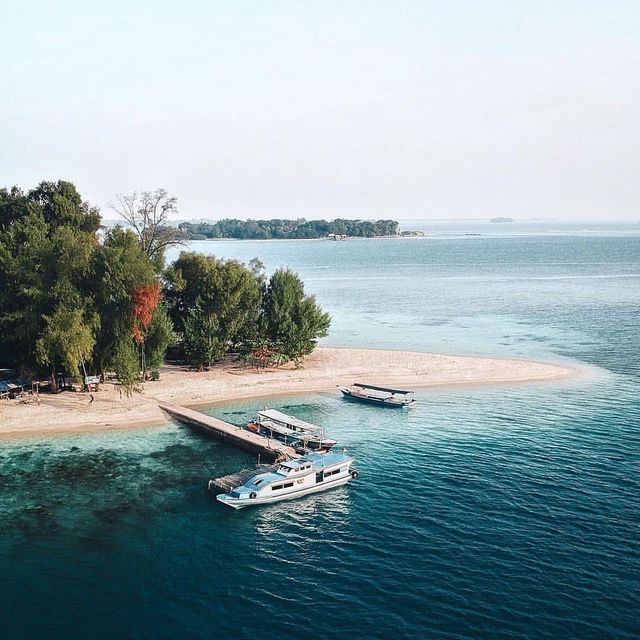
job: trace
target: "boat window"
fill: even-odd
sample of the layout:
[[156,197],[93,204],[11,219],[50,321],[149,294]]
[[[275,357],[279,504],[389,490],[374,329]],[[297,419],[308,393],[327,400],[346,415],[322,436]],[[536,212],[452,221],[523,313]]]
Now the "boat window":
[[257,479],[254,483],[254,486],[256,486],[263,482],[264,479],[262,478]]
[[272,491],[275,490],[281,489],[283,485],[281,484],[277,484],[279,485],[272,485],[271,487]]
[[293,482],[283,483],[283,488],[287,488],[292,487],[294,483]]

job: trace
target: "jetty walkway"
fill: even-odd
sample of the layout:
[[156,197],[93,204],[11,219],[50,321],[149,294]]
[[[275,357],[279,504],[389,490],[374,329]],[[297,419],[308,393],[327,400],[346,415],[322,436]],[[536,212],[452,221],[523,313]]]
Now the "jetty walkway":
[[211,416],[206,415],[198,411],[183,406],[159,403],[159,407],[171,418],[195,428],[218,439],[253,453],[258,453],[267,459],[278,461],[293,459],[300,457],[292,447],[277,440],[265,437]]

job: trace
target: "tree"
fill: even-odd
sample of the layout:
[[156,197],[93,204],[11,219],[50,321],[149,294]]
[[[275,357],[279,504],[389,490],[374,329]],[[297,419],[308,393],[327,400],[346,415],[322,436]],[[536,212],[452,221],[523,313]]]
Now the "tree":
[[183,338],[185,353],[190,362],[200,368],[208,369],[213,363],[222,359],[225,354],[224,344],[219,336],[219,323],[215,314],[202,308],[201,301],[197,301],[194,306],[188,312],[184,322]]
[[0,189],[0,232],[8,228],[11,224],[20,220],[36,208],[33,203],[18,186],[13,186],[10,191],[5,188]]
[[280,345],[281,353],[289,359],[300,365],[303,357],[312,352],[317,343],[317,339],[326,335],[330,324],[330,316],[317,305],[314,296],[305,296],[303,283],[297,274],[289,270],[281,270],[275,272],[270,279],[266,290],[264,306],[267,335],[272,342]]
[[46,223],[53,229],[62,226],[66,226],[84,232],[95,234],[100,224],[100,216],[98,208],[91,207],[87,202],[83,202],[81,197],[73,183],[67,181],[59,180],[57,182],[43,181],[34,189],[29,192],[28,199],[40,206]]
[[42,335],[36,343],[36,353],[40,364],[52,366],[51,379],[55,386],[56,374],[55,366],[58,361],[72,376],[82,378],[80,367],[81,362],[88,360],[91,356],[95,341],[92,323],[85,318],[82,308],[69,309],[62,307],[58,307],[51,316],[44,316],[46,326]]
[[[260,319],[264,280],[258,263],[253,263],[251,270],[236,260],[218,260],[214,257],[195,253],[183,252],[167,272],[167,285],[165,292],[170,315],[178,332],[184,335],[186,347],[187,321],[194,323],[192,311],[197,305],[201,319],[206,319],[208,329],[215,332],[217,360],[246,339],[257,335]],[[193,361],[195,343],[190,341],[190,357]],[[198,329],[199,341],[205,340],[202,334]],[[191,335],[195,335],[195,327],[191,326]]]
[[83,201],[73,185],[65,181],[42,183],[25,195],[20,189],[2,190],[0,198],[0,361],[28,372],[37,371],[43,363],[50,367],[52,387],[56,386],[56,366],[63,365],[73,373],[77,373],[79,360],[90,354],[98,323],[91,291],[91,271],[92,257],[97,245],[95,235],[99,225],[99,212]]
[[158,379],[160,370],[164,360],[167,348],[176,341],[176,336],[173,329],[173,325],[168,315],[164,305],[160,304],[154,312],[153,317],[145,338],[147,366],[151,372],[152,379]]
[[138,354],[131,336],[125,330],[116,331],[116,339],[111,357],[111,362],[117,374],[118,382],[129,398],[133,393],[141,390],[140,383],[140,372]]
[[[137,349],[134,343],[134,338],[144,339],[143,332],[148,327],[151,320],[149,316],[157,305],[155,299],[160,293],[154,267],[149,259],[140,248],[135,234],[130,230],[124,230],[119,226],[107,232],[103,243],[96,252],[94,258],[94,294],[101,318],[101,326],[94,355],[95,366],[102,373],[111,368],[115,370],[119,378],[131,374],[120,369],[118,365],[129,366],[128,360],[129,354],[125,351],[123,343],[129,341],[135,353]],[[147,301],[148,293],[153,299]],[[136,367],[139,376],[140,365]],[[136,311],[136,295],[138,296]],[[145,323],[140,322],[141,317]]]
[[116,202],[110,206],[133,230],[138,237],[139,245],[143,252],[161,269],[164,262],[164,252],[169,247],[186,243],[187,235],[180,229],[170,225],[170,215],[178,213],[177,204],[177,198],[169,196],[164,189],[158,189],[154,191],[135,192],[130,195],[120,194],[116,195]]
[[161,289],[158,281],[148,286],[140,286],[133,290],[132,327],[132,334],[135,341],[140,347],[141,355],[141,360],[142,380],[146,379],[146,371],[145,334],[151,323],[155,311],[161,299]]

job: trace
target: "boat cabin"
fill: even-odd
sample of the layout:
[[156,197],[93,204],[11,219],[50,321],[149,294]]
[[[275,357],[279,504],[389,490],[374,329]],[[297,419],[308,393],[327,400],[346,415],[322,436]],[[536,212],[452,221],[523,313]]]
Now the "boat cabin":
[[350,469],[353,459],[343,453],[312,453],[298,459],[282,462],[273,472],[261,473],[252,477],[243,484],[232,489],[226,493],[217,496],[217,500],[236,509],[255,504],[264,504],[292,498],[346,484],[351,479],[357,477],[357,472]]
[[285,462],[280,464],[276,471],[276,473],[286,476],[304,475],[312,470],[312,464],[309,460],[299,459]]

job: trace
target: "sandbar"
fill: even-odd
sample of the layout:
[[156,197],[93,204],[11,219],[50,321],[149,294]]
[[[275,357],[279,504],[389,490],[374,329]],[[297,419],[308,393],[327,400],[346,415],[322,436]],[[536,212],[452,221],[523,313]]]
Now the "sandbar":
[[219,364],[207,371],[200,372],[170,365],[163,368],[160,381],[145,382],[143,391],[130,398],[123,397],[112,384],[103,384],[90,405],[88,393],[65,392],[57,395],[40,394],[40,404],[0,400],[0,436],[33,435],[90,431],[166,424],[168,419],[158,406],[158,401],[191,406],[268,396],[335,390],[337,385],[364,382],[386,386],[406,387],[410,389],[438,385],[525,383],[558,380],[575,376],[579,370],[565,365],[524,360],[462,356],[390,350],[319,347],[305,359],[304,368],[295,368],[292,364],[279,368],[258,369],[231,361]]

